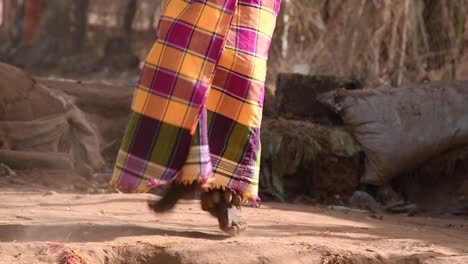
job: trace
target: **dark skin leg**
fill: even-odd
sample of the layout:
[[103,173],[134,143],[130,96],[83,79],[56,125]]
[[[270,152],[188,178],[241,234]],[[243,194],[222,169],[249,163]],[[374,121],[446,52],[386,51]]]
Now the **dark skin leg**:
[[[217,218],[220,229],[231,236],[236,236],[245,230],[247,226],[245,222],[241,220],[237,214],[237,208],[239,208],[241,203],[241,197],[238,195],[234,195],[228,190],[225,191],[221,190],[210,190],[206,192],[202,192],[201,199],[202,210],[207,211],[213,216]],[[185,196],[189,194],[193,194],[196,190],[200,188],[199,184],[186,185],[178,183],[172,183],[161,199],[157,201],[148,201],[148,207],[157,213],[162,213],[167,212],[174,208],[177,202]]]
[[169,211],[173,209],[179,200],[188,195],[192,194],[199,188],[199,184],[192,184],[188,185],[177,183],[172,183],[167,190],[161,199],[156,201],[151,201],[153,200],[148,201],[148,205],[150,209],[157,213],[164,213]]
[[237,211],[240,207],[241,201],[241,197],[238,195],[233,195],[230,190],[211,190],[207,192],[203,192],[201,196],[201,200],[202,210],[207,211],[213,216],[217,217],[219,226],[222,231],[232,236],[236,236],[243,232],[247,227],[246,222],[241,220],[237,214]]

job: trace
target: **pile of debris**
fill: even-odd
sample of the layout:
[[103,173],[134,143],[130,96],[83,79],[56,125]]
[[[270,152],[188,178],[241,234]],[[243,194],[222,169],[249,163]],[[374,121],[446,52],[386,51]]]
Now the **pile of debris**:
[[[292,200],[311,196],[320,202],[347,205],[368,209],[381,208],[399,212],[403,211],[412,212],[425,209],[458,212],[467,205],[468,165],[468,81],[439,82],[425,83],[396,88],[363,89],[358,82],[323,76],[306,76],[295,74],[281,74],[277,84],[277,92],[274,103],[270,102],[263,126],[263,161],[261,185],[263,193],[281,200]],[[413,204],[405,201],[417,202],[418,208]]]
[[[468,201],[468,103],[468,81],[426,83],[397,88],[363,89],[358,81],[325,76],[307,76],[296,74],[281,74],[278,79],[275,95],[267,94],[262,131],[262,161],[260,187],[263,198],[284,201],[308,201],[332,204],[339,208],[350,205],[356,208],[374,211],[385,210],[414,213],[424,209],[436,210],[458,214],[466,214]],[[60,80],[35,79],[19,69],[0,63],[0,171],[0,175],[14,176],[15,171],[35,169],[59,169],[89,175],[106,168],[109,175],[128,120],[133,91],[132,85],[100,82],[94,83]]]
[[12,170],[53,169],[73,170],[83,174],[88,174],[103,168],[105,164],[100,152],[100,138],[95,128],[87,119],[83,112],[65,95],[52,90],[19,69],[5,64],[0,64],[0,162]]

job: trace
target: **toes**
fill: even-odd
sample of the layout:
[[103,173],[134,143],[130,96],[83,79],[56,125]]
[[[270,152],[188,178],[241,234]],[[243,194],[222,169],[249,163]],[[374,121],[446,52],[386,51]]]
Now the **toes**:
[[240,195],[233,194],[233,192],[229,190],[222,191],[220,190],[212,190],[207,192],[203,192],[201,195],[201,204],[202,210],[207,211],[212,215],[216,217],[218,221],[219,227],[222,231],[231,236],[236,236],[243,232],[247,227],[246,222],[242,221],[238,215],[236,208],[240,207],[242,199]]
[[228,206],[224,208],[225,209],[219,212],[222,212],[221,218],[219,215],[218,218],[218,222],[220,226],[222,231],[223,231],[231,236],[236,236],[243,232],[247,227],[247,226],[246,222],[241,220],[242,219],[238,216],[238,212],[235,207],[231,204],[228,205]]
[[227,203],[231,203],[233,199],[233,196],[231,190],[229,190],[229,189],[225,191],[224,194],[224,198],[226,202]]
[[236,222],[237,234],[239,234],[243,232],[247,229],[247,223],[245,221],[241,221],[237,223]]
[[236,226],[233,226],[229,227],[220,227],[221,230],[227,234],[232,237],[237,236],[239,233]]
[[232,237],[237,236],[246,230],[247,226],[247,223],[243,221],[239,221],[241,222],[233,223],[229,226],[221,226],[220,224],[220,229],[227,234]]

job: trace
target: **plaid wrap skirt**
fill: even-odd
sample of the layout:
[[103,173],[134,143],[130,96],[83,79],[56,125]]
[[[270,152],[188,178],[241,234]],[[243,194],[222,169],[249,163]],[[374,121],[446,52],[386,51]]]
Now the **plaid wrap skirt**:
[[241,193],[246,201],[255,201],[258,197],[259,170],[261,149],[260,134],[268,53],[281,0],[165,0],[157,31],[157,39],[144,64],[133,99],[131,117],[116,162],[111,185],[122,192],[146,192],[157,186],[169,183],[175,180],[184,183],[200,182],[206,183],[212,188],[228,188],[235,192]]

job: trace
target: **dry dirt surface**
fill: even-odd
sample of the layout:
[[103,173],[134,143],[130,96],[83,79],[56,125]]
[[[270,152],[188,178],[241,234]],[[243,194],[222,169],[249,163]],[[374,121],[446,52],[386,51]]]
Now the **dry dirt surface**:
[[324,207],[270,203],[265,203],[259,208],[243,207],[242,214],[249,222],[249,229],[239,237],[230,238],[222,234],[217,228],[215,219],[199,209],[199,202],[195,200],[183,200],[171,214],[155,215],[147,209],[145,201],[153,196],[148,195],[104,194],[64,194],[53,192],[20,192],[10,189],[3,189],[0,194],[0,263],[36,263],[87,264],[162,263],[306,263],[340,264],[357,263],[406,263],[411,264],[468,263],[468,223],[466,219],[456,218],[436,218],[395,216],[385,215],[380,221],[365,214],[332,211]]

